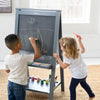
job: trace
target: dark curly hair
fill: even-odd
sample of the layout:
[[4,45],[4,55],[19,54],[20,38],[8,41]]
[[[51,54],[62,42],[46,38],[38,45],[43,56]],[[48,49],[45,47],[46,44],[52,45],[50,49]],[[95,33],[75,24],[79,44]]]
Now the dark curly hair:
[[13,34],[11,34],[5,37],[5,43],[7,47],[11,50],[13,50],[15,47],[17,43],[18,45],[19,40],[17,35]]

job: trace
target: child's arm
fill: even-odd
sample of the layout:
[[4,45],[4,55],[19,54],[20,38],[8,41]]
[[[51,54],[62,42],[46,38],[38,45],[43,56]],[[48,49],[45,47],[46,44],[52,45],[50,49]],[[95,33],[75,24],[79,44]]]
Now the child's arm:
[[8,73],[11,71],[9,70],[4,70]]
[[7,64],[6,65],[6,60],[4,60],[4,67],[6,72],[9,73],[10,71],[10,70]]
[[81,48],[81,53],[84,53],[85,51],[84,45],[83,44],[80,38],[78,38],[79,44]]
[[67,68],[69,65],[70,64],[64,63],[63,63],[58,54],[54,53],[54,56],[57,60],[60,65],[63,69]]
[[39,57],[40,59],[41,53],[40,55],[40,50],[38,48],[36,44],[35,39],[34,37],[30,37],[29,39],[31,44],[32,44],[32,48],[33,47],[35,52],[34,56],[34,60],[38,59]]
[[81,53],[84,53],[85,51],[85,49],[81,40],[82,39],[81,36],[73,32],[74,36],[75,34],[78,39],[79,43],[79,44],[81,48]]

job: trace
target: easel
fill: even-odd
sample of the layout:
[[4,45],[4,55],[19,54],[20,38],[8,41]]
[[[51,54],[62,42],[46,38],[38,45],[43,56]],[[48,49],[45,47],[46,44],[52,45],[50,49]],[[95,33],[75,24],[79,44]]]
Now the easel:
[[[27,65],[31,67],[41,68],[50,69],[51,71],[51,80],[49,84],[48,83],[48,87],[47,85],[40,86],[42,85],[37,84],[36,80],[36,78],[34,82],[31,82],[31,77],[29,77],[29,80],[26,90],[38,92],[48,94],[49,96],[49,100],[53,100],[53,93],[56,88],[61,84],[61,91],[64,91],[64,76],[63,72],[64,73],[62,68],[60,68],[60,75],[61,81],[59,82],[54,82],[55,74],[56,62],[57,64],[55,57],[54,59],[53,55],[52,53],[52,56],[48,56],[44,55],[37,60],[35,62],[46,63],[48,64],[49,62],[49,66],[45,67],[47,66],[42,66],[34,64],[34,61],[33,63]],[[33,16],[37,14],[40,15],[38,14],[49,16],[47,15],[54,16],[55,18],[55,23],[56,21],[55,25],[54,38],[53,50],[53,53],[58,53],[61,59],[62,59],[61,53],[61,49],[59,48],[59,44],[58,42],[61,37],[62,37],[62,33],[61,18],[61,11],[59,10],[48,10],[32,9],[24,9],[20,8],[22,9],[18,8],[20,9],[16,9],[16,21],[15,28],[15,32],[19,37],[19,32],[18,28],[19,22],[19,16],[22,15],[33,15]],[[45,61],[48,60],[47,62]],[[41,13],[38,13],[39,12]]]

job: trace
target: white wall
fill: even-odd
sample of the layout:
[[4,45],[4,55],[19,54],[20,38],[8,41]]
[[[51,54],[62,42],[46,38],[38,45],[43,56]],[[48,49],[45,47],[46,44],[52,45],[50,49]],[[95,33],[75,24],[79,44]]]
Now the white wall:
[[86,51],[84,55],[84,57],[100,57],[100,46],[98,45],[100,42],[100,27],[99,29],[100,23],[100,8],[99,3],[100,5],[100,0],[91,0],[91,8],[90,23],[88,24],[63,24],[63,36],[72,36],[72,32],[74,32],[80,34],[82,37],[82,39],[86,49]]
[[15,18],[15,8],[18,7],[19,7],[19,0],[12,0],[12,13],[0,13],[0,60],[3,60],[4,56],[8,54],[9,54],[10,51],[6,48],[4,41],[5,36],[9,34],[14,33]]
[[4,38],[9,34],[14,33],[15,23],[15,8],[28,7],[28,0],[12,0],[12,13],[0,13],[0,60],[3,60],[5,56],[6,55],[10,53],[10,50],[6,48],[4,41]]
[[[90,0],[92,1],[91,8],[90,24],[65,24],[61,25],[63,26],[63,36],[72,36],[72,32],[74,32],[79,33],[82,37],[82,39],[85,45],[86,49],[86,54],[85,52],[84,57],[100,57],[100,45],[99,47],[100,39],[100,27],[99,29],[100,23],[100,10],[99,10],[100,8],[99,3],[100,5],[100,0]],[[20,7],[25,8],[29,7],[29,0],[12,0],[13,12],[11,13],[1,13],[0,16],[0,60],[3,60],[5,56],[5,55],[9,54],[10,51],[6,48],[4,41],[5,36],[9,34],[14,33],[15,21],[15,8],[19,8]]]

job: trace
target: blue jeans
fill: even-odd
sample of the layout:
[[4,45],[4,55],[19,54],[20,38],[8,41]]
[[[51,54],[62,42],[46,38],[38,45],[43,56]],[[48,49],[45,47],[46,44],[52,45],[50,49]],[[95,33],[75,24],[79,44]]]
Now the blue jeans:
[[9,81],[8,82],[8,100],[25,100],[26,91],[25,90],[25,86],[23,85],[17,84],[13,82]]
[[77,79],[73,78],[71,79],[70,88],[69,87],[70,91],[70,97],[71,95],[70,100],[76,100],[76,88],[79,83],[80,83],[80,84],[85,90],[88,94],[90,98],[95,96],[90,87],[87,83],[86,81],[86,77],[82,79]]

